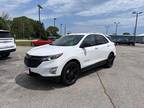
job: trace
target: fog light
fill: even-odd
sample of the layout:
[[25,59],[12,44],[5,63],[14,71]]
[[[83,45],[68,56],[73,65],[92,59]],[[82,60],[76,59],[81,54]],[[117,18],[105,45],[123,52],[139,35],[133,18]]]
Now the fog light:
[[56,74],[57,68],[59,67],[52,67],[54,68],[50,68],[49,71],[51,74]]

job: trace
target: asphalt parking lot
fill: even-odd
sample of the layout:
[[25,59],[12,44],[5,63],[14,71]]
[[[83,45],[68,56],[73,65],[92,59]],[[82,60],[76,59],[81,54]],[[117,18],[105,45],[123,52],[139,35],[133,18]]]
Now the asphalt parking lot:
[[28,51],[31,47],[17,47],[17,51],[11,54],[9,58],[4,60],[0,59],[0,108],[144,108],[144,45],[137,45],[136,47],[126,46],[117,46],[117,56],[113,67],[109,69],[103,68],[94,69],[83,74],[81,76],[77,83],[69,87],[65,87],[53,81],[39,79],[35,79],[30,77],[26,74],[27,71],[24,66],[23,59],[26,51]]

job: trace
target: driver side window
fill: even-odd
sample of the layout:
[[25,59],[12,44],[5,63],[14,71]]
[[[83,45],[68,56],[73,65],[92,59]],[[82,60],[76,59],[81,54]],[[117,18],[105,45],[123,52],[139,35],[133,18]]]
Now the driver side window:
[[92,35],[88,35],[84,40],[82,43],[83,46],[84,44],[88,46],[87,47],[93,46],[96,45],[96,36]]

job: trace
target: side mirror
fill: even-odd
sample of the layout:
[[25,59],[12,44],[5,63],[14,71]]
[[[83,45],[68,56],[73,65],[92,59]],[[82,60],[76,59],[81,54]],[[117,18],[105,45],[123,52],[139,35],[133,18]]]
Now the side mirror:
[[92,45],[88,43],[82,43],[80,46],[80,48],[90,47]]

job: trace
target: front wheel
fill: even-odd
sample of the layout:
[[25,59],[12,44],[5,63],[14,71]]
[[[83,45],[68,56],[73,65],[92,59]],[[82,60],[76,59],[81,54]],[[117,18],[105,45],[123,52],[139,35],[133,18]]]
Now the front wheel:
[[73,62],[69,62],[68,65],[67,63],[62,72],[61,78],[61,82],[65,85],[68,86],[73,84],[77,81],[80,71],[80,67],[77,63]]
[[6,58],[11,54],[9,53],[2,53],[4,54],[0,54],[0,55],[2,58]]

